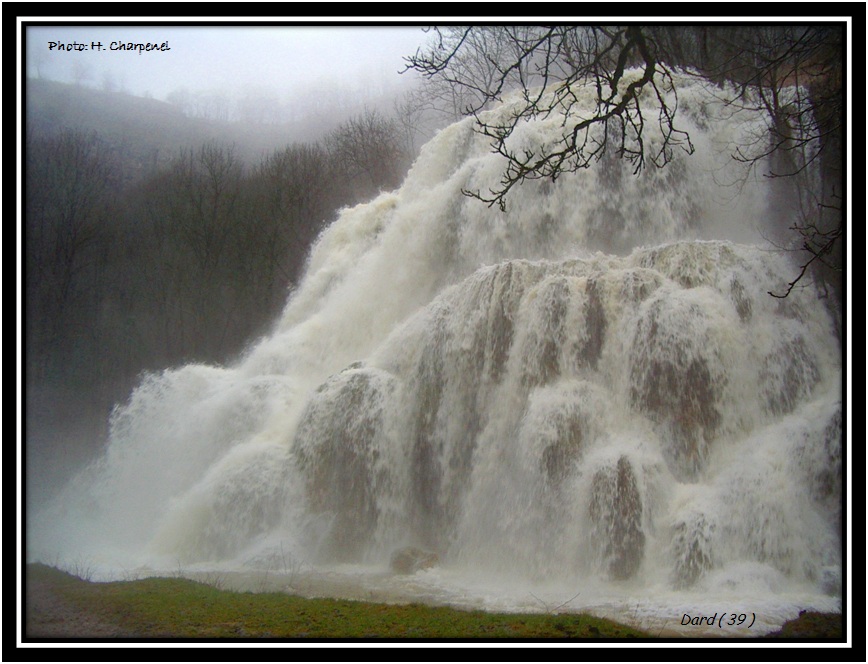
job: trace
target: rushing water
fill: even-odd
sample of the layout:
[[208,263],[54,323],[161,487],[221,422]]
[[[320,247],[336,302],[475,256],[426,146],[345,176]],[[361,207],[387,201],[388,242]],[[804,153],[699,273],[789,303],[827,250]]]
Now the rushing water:
[[[589,609],[663,628],[690,612],[757,612],[760,626],[777,624],[803,607],[840,608],[842,408],[840,347],[827,310],[812,288],[797,289],[784,301],[766,295],[792,278],[795,268],[761,240],[769,219],[782,214],[769,183],[730,158],[735,146],[752,142],[766,127],[763,117],[725,105],[722,91],[685,80],[679,83],[679,114],[697,150],[635,176],[614,159],[554,181],[526,182],[502,213],[460,193],[496,185],[503,165],[467,119],[444,130],[426,146],[401,188],[343,213],[318,239],[303,280],[273,331],[231,367],[188,366],[149,376],[114,414],[106,455],[66,487],[57,503],[29,523],[28,556],[48,562],[86,560],[107,577],[134,569],[266,571],[312,583],[331,573],[333,593],[344,587],[368,588],[357,593],[504,609]],[[391,553],[407,545],[438,553],[440,566],[401,578],[387,572]],[[518,126],[514,146],[554,140],[560,117]],[[661,140],[649,124],[646,141]]]

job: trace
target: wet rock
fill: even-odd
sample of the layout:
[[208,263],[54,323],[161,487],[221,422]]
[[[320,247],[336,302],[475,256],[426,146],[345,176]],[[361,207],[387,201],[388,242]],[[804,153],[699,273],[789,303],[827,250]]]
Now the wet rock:
[[702,575],[706,571],[712,567],[711,548],[711,538],[714,528],[704,515],[696,515],[678,522],[674,525],[671,549],[671,555],[674,561],[674,584],[676,588],[684,588],[692,586]]
[[374,531],[379,517],[376,488],[386,481],[377,465],[384,406],[394,388],[393,378],[384,372],[370,369],[350,368],[330,379],[320,387],[304,413],[296,435],[295,456],[306,479],[306,491],[309,508],[316,514],[324,514],[332,518],[330,531],[326,540],[324,554],[340,560],[354,560],[362,554]]
[[812,392],[813,388],[820,379],[820,375],[816,360],[810,351],[804,338],[798,334],[787,334],[782,330],[781,337],[774,340],[774,344],[764,361],[760,373],[767,410],[775,416],[789,413]]
[[571,298],[570,284],[566,277],[558,277],[542,283],[537,290],[533,313],[534,326],[528,337],[524,351],[524,363],[523,382],[528,388],[547,384],[561,375],[565,342],[567,338],[566,321]]
[[671,471],[680,481],[693,481],[703,468],[709,444],[715,438],[722,423],[722,417],[718,405],[727,379],[715,357],[715,348],[709,342],[708,322],[702,307],[688,299],[668,301],[658,299],[650,304],[637,324],[631,363],[631,381],[630,396],[632,404],[656,423],[661,437],[665,442],[663,452]]
[[590,516],[593,527],[593,537],[606,572],[614,579],[628,579],[636,573],[642,561],[644,553],[645,537],[642,527],[642,502],[632,463],[623,455],[615,465],[598,470],[593,478],[590,506]]
[[742,322],[746,323],[750,321],[752,317],[752,304],[751,300],[747,294],[743,285],[739,280],[733,277],[730,284],[730,293],[731,299]]
[[596,370],[601,356],[608,326],[600,283],[597,278],[588,279],[586,286],[587,302],[585,313],[585,346],[581,351],[580,357],[585,360],[592,369]]
[[436,553],[413,547],[405,547],[395,551],[392,556],[390,562],[390,567],[393,572],[400,574],[412,574],[420,570],[431,568],[439,564],[439,557]]
[[582,431],[580,427],[576,426],[566,430],[566,437],[547,446],[543,451],[541,466],[549,483],[558,488],[569,474],[576,459],[580,454],[582,443]]

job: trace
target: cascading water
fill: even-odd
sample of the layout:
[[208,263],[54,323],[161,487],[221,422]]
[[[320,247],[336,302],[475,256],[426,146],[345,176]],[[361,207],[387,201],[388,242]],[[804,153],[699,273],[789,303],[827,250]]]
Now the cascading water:
[[[676,619],[689,609],[764,611],[770,626],[802,606],[840,607],[842,407],[840,349],[827,310],[811,289],[798,289],[783,301],[766,295],[792,277],[793,266],[761,242],[771,198],[763,178],[748,179],[730,154],[766,128],[763,116],[726,105],[723,91],[687,78],[679,80],[679,115],[697,150],[635,176],[616,159],[552,181],[526,182],[502,212],[462,195],[461,189],[485,190],[497,182],[503,165],[467,119],[446,129],[427,145],[400,189],[342,213],[315,245],[303,283],[291,297],[275,330],[231,368],[188,366],[148,377],[113,417],[106,455],[71,483],[53,507],[28,524],[29,558],[48,560],[85,554],[109,570],[219,564],[240,569],[280,547],[312,567],[383,573],[394,550],[410,545],[438,553],[441,567],[415,576],[444,601],[505,608],[541,608],[526,598],[562,598],[564,587],[584,593],[572,606],[617,614],[619,606]],[[553,139],[561,117],[520,124],[512,137],[516,148]],[[662,140],[647,126],[646,144]]]

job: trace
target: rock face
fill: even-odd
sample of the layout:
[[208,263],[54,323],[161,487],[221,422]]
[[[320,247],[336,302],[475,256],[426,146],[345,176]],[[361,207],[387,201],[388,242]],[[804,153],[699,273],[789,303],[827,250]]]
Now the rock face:
[[682,518],[673,526],[670,553],[673,563],[673,585],[677,588],[686,588],[692,586],[705,572],[713,567],[713,562],[711,554],[713,536],[716,527],[703,513],[696,513]]
[[641,564],[644,555],[645,539],[641,520],[642,502],[633,468],[627,457],[621,456],[615,466],[600,469],[593,478],[590,514],[596,543],[606,572],[612,579],[626,579],[633,576]]
[[331,518],[331,528],[322,545],[321,555],[336,560],[353,560],[363,555],[365,547],[381,516],[377,504],[376,487],[385,482],[382,469],[378,467],[378,440],[382,427],[382,403],[393,388],[391,379],[382,373],[353,365],[323,384],[311,400],[302,417],[298,432],[295,452],[298,463],[306,478],[306,495],[310,512]]
[[635,330],[631,368],[630,400],[636,409],[651,419],[664,443],[662,451],[672,473],[679,481],[694,482],[704,467],[709,446],[716,437],[722,422],[720,404],[726,380],[720,361],[716,359],[716,345],[712,340],[717,336],[716,325],[703,299],[690,291],[684,291],[667,299],[661,295],[653,298],[644,306]]
[[439,557],[436,553],[424,550],[414,547],[404,547],[394,552],[391,559],[390,566],[393,572],[401,574],[412,574],[420,570],[430,568],[439,564]]

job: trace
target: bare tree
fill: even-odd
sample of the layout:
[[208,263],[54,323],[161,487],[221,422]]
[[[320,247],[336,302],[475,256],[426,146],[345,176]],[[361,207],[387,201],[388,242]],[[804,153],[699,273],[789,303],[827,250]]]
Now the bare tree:
[[[517,33],[505,27],[501,40],[507,45],[497,50],[507,57],[497,62],[485,49],[493,40],[472,39],[476,27],[464,28],[461,37],[442,40],[430,51],[407,58],[407,66],[430,79],[440,79],[457,88],[471,92],[476,101],[465,110],[476,118],[478,131],[492,140],[492,150],[505,158],[506,167],[498,187],[486,193],[475,191],[465,193],[505,210],[506,196],[514,186],[528,179],[557,178],[560,174],[585,168],[611,150],[628,160],[637,174],[648,162],[660,168],[671,160],[674,148],[694,151],[688,135],[675,126],[675,109],[664,93],[674,88],[669,68],[659,60],[656,47],[639,26],[605,27],[546,26]],[[532,118],[548,117],[561,112],[568,120],[553,148],[512,150],[508,140],[520,123]],[[664,142],[649,149],[643,135],[648,109],[639,98],[647,87],[659,104],[652,111],[664,134]],[[491,101],[502,101],[506,93],[517,87],[521,95],[504,121],[496,121],[480,114]],[[482,76],[472,74],[468,77],[461,49],[471,49],[475,59],[491,65]],[[589,115],[581,106],[577,88],[589,84],[596,90],[595,107]],[[642,69],[639,77],[626,78],[630,66]]]
[[326,222],[339,204],[332,163],[327,152],[319,144],[294,144],[264,157],[253,169],[248,182],[249,217],[246,226],[251,246],[256,247],[259,258],[248,277],[253,283],[261,283],[261,290],[271,313],[282,304],[289,286],[300,273],[308,250]]
[[842,207],[844,33],[842,25],[818,24],[808,25],[661,27],[652,30],[653,36],[671,63],[695,68],[712,81],[735,83],[737,93],[730,103],[762,112],[767,121],[766,130],[750,144],[739,146],[734,157],[774,181],[780,191],[778,200],[790,202],[779,215],[779,225],[770,239],[779,246],[802,254],[799,272],[782,293],[770,292],[773,297],[786,297],[808,273],[839,295],[842,279],[842,241],[844,234]]
[[[737,61],[747,73],[740,83],[739,100],[745,103],[753,102],[765,111],[769,120],[766,141],[751,151],[737,153],[736,158],[754,165],[768,161],[772,166],[765,176],[787,181],[798,205],[795,219],[786,225],[792,232],[791,246],[804,255],[799,272],[782,293],[769,293],[775,297],[786,297],[809,271],[836,291],[841,288],[843,223],[842,204],[843,121],[844,113],[843,86],[843,29],[826,26],[776,26],[757,31],[754,39],[741,49]],[[819,171],[819,183],[808,183],[809,171]]]
[[25,262],[30,310],[28,317],[31,346],[41,368],[36,375],[41,378],[45,369],[45,362],[56,355],[51,349],[64,335],[64,327],[70,324],[70,317],[90,279],[86,274],[98,268],[106,237],[102,225],[106,199],[114,174],[108,151],[96,135],[65,130],[55,137],[30,137],[26,146]]
[[[506,159],[500,183],[487,192],[466,190],[465,194],[504,209],[509,191],[527,179],[551,178],[588,167],[610,152],[628,161],[636,174],[647,166],[664,167],[680,149],[690,154],[695,150],[688,134],[678,126],[675,68],[691,68],[712,81],[735,83],[738,93],[733,103],[750,104],[767,112],[769,130],[753,146],[745,146],[733,156],[754,166],[771,162],[774,167],[764,175],[777,179],[794,178],[819,164],[823,183],[820,191],[798,187],[799,194],[813,199],[802,208],[814,208],[788,227],[807,257],[784,297],[815,264],[823,264],[825,270],[840,274],[843,229],[841,171],[843,112],[843,28],[836,25],[788,26],[626,26],[575,26],[433,28],[434,44],[406,59],[407,67],[430,81],[430,89],[444,89],[465,104],[463,112],[476,118],[476,131],[490,138],[492,150]],[[546,145],[512,148],[509,140],[520,122],[563,114],[562,130],[556,141]],[[512,90],[510,112],[496,120],[482,113],[492,102],[500,102]],[[663,140],[647,141],[647,128],[651,122],[658,128]],[[592,109],[580,101],[580,89],[594,91]],[[444,104],[443,94],[433,102]]]
[[108,281],[108,258],[115,236],[110,223],[110,203],[121,177],[112,149],[95,135],[71,130],[64,130],[52,136],[28,135],[25,144],[23,253],[24,265],[24,348],[26,403],[30,432],[46,430],[67,418],[96,413],[105,414],[100,401],[104,362],[100,354],[106,339],[105,329],[97,324],[103,305],[104,284]]
[[433,127],[428,125],[425,118],[426,110],[420,101],[418,90],[412,90],[405,93],[393,103],[395,122],[402,135],[403,149],[408,156],[417,154],[422,144],[433,135]]
[[[465,27],[432,28],[437,41],[435,47],[425,55],[418,53],[408,60],[409,68],[417,69],[424,77],[424,83],[415,96],[415,104],[419,109],[433,112],[452,122],[489,106],[498,97],[491,92],[499,88],[505,90],[531,83],[533,59],[523,56],[529,43],[537,34],[538,28],[523,26],[478,26],[473,28]],[[443,68],[434,59],[426,60],[435,53],[443,58]]]
[[390,189],[397,186],[406,170],[408,158],[403,148],[399,127],[395,121],[384,116],[376,110],[366,110],[361,114],[350,118],[327,136],[324,142],[326,149],[334,160],[336,176],[344,178],[356,188],[355,203],[376,194],[381,189]]
[[245,325],[237,308],[238,260],[243,230],[241,200],[244,178],[243,166],[233,147],[213,142],[198,147],[181,149],[165,170],[157,174],[146,186],[152,197],[142,210],[151,225],[154,242],[152,256],[148,256],[154,289],[148,296],[163,307],[161,318],[167,322],[165,336],[168,354],[179,360],[194,357],[210,360],[222,359],[230,352],[237,329]]

